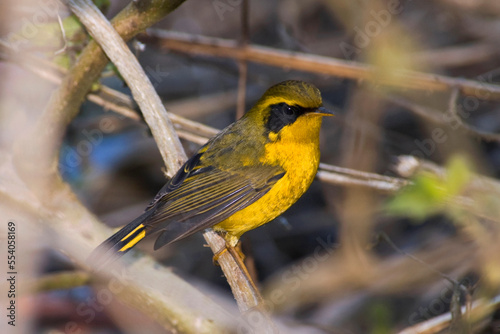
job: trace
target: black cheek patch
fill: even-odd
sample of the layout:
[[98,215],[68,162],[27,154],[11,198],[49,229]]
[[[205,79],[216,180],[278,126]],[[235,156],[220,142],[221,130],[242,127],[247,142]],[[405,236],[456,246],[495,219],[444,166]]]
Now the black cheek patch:
[[266,124],[266,128],[271,132],[278,133],[284,126],[289,125],[295,122],[296,120],[303,112],[302,108],[295,106],[289,106],[285,103],[280,103],[269,106],[271,109],[269,117]]

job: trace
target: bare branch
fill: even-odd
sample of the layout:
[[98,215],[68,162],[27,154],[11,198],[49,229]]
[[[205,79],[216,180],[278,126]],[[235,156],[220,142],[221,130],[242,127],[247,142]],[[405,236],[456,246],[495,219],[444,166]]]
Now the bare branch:
[[374,173],[365,172],[337,166],[320,163],[320,164],[317,176],[321,181],[334,184],[349,186],[363,186],[387,192],[394,192],[399,190],[410,183],[409,181],[401,178],[390,177]]

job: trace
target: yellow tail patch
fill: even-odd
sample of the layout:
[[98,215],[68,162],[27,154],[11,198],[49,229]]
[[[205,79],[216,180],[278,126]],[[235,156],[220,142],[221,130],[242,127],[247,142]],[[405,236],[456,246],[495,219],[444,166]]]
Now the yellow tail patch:
[[[146,236],[146,232],[144,229],[144,226],[145,225],[141,224],[138,226],[132,231],[119,241],[125,241],[129,238],[133,236],[135,237],[126,243],[119,251],[120,252],[126,251],[135,245]],[[137,232],[142,229],[143,229],[141,232],[134,236]]]

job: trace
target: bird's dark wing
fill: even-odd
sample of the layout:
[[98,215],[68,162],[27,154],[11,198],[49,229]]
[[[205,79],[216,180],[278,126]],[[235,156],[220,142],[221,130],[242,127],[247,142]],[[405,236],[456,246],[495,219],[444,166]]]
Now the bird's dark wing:
[[212,166],[204,166],[200,162],[201,152],[190,159],[184,166],[160,192],[153,201],[148,210],[153,212],[142,222],[146,227],[147,235],[156,232],[162,231],[155,244],[155,249],[204,229],[211,227],[222,221],[238,211],[253,203],[267,193],[271,188],[284,174],[283,168],[277,166],[261,165],[253,167],[242,167],[235,171],[222,170]]
[[169,194],[180,188],[185,180],[190,177],[193,177],[199,173],[207,172],[213,168],[207,167],[203,168],[200,164],[200,158],[206,150],[206,146],[201,148],[199,152],[190,158],[176,174],[158,193],[146,209],[144,213],[111,236],[95,249],[89,257],[88,262],[97,268],[103,267],[113,260],[122,256],[126,253],[141,240],[148,235],[156,231],[157,229],[155,224],[162,215],[162,210],[168,210],[163,201]]
[[178,188],[178,187],[182,185],[183,181],[197,170],[202,169],[200,165],[200,159],[206,149],[206,146],[200,149],[197,154],[188,159],[182,167],[160,190],[155,196],[152,201],[145,210],[147,211],[155,205],[162,197]]

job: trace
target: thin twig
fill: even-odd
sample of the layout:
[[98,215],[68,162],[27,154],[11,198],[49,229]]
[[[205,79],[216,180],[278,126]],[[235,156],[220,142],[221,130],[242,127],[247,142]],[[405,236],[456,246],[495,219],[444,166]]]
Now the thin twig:
[[[451,196],[445,200],[449,204],[465,210],[477,217],[496,223],[500,223],[499,217],[481,204],[473,194],[480,194],[486,191],[491,194],[500,194],[500,182],[492,178],[481,175],[474,175],[467,184],[467,194]],[[433,162],[411,156],[398,156],[398,159],[393,168],[395,172],[404,177],[410,178],[422,172],[428,172],[433,174],[442,179],[446,179],[448,173],[446,168],[433,163]]]
[[[446,177],[447,173],[446,168],[436,164],[428,160],[418,158],[413,156],[405,155],[401,155],[397,157],[397,161],[393,167],[394,171],[405,178],[409,178],[414,176],[420,172],[429,172],[442,178]],[[481,175],[474,175],[469,186],[473,189],[481,191],[488,189],[498,192],[500,192],[500,182],[493,178]]]
[[68,46],[68,43],[66,33],[61,17],[59,13],[57,13],[57,18],[60,29],[62,34],[62,38],[64,43],[62,48],[58,50],[53,54],[58,55],[66,51]]
[[412,62],[421,63],[432,66],[433,68],[454,67],[468,66],[486,61],[496,56],[497,52],[496,48],[491,43],[478,42],[464,45],[456,45],[429,50],[419,52],[412,56],[411,57]]
[[411,183],[410,181],[400,178],[384,176],[379,174],[367,172],[321,163],[320,164],[317,176],[320,180],[328,183],[349,186],[363,186],[382,191],[390,192],[394,192]]

